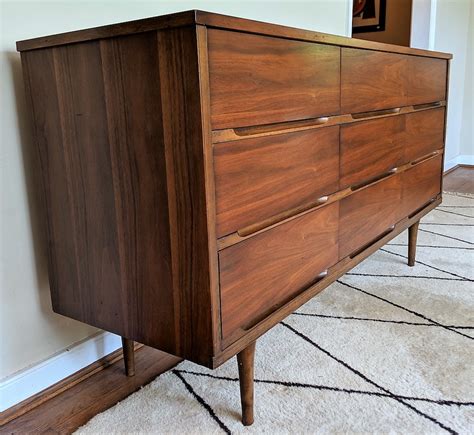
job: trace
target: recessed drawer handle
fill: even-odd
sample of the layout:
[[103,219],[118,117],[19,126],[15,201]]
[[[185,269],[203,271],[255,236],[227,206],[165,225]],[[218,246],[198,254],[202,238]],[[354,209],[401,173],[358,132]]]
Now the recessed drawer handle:
[[391,225],[391,226],[378,236],[362,247],[358,249],[358,250],[349,255],[349,258],[352,259],[359,255],[360,254],[364,251],[368,249],[379,241],[395,229],[395,225]]
[[271,315],[288,303],[300,295],[308,290],[328,275],[328,270],[325,270],[316,276],[316,277],[309,285],[305,287],[299,292],[293,295],[288,299],[266,311],[265,313],[259,316],[255,319],[246,325],[242,327],[242,331],[247,331],[255,327],[265,320]]
[[320,117],[317,118],[299,121],[291,121],[272,124],[259,125],[255,126],[233,128],[234,132],[237,136],[248,136],[252,135],[291,129],[296,128],[307,126],[315,126],[324,124],[329,121],[329,117]]
[[436,102],[428,103],[425,104],[413,105],[413,110],[420,110],[430,108],[440,107],[442,104],[441,100]]
[[434,151],[428,155],[422,157],[411,162],[411,164],[412,166],[423,162],[427,160],[428,160],[434,156],[438,154],[438,151]]
[[271,217],[255,224],[253,224],[238,230],[237,232],[240,237],[244,237],[248,236],[265,228],[290,218],[308,210],[318,207],[323,204],[327,202],[329,198],[328,196],[323,196],[314,201],[310,203],[279,214]]
[[375,177],[369,179],[363,182],[353,185],[350,187],[351,191],[359,190],[360,189],[374,183],[382,180],[394,174],[398,171],[398,168],[393,168],[382,174]]
[[366,118],[366,119],[393,114],[398,114],[401,110],[400,106],[397,108],[387,109],[383,110],[366,112],[351,114],[352,119],[359,119]]

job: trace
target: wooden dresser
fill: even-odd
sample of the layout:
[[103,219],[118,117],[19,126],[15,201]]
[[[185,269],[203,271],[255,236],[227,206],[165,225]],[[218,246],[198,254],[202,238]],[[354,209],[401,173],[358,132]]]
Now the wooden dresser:
[[449,59],[451,55],[363,41],[197,11],[181,13],[18,42],[41,167],[49,248],[49,273],[54,311],[122,336],[129,375],[133,373],[133,340],[212,368],[238,354],[244,425],[253,422],[253,359],[256,339],[400,232],[409,229],[409,265],[414,264],[418,220],[441,202],[441,192]]

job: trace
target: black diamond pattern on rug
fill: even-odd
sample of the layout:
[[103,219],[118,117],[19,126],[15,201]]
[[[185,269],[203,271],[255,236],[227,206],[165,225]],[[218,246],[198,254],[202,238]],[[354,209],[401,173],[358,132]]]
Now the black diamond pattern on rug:
[[254,425],[246,428],[240,424],[240,403],[236,361],[232,359],[213,372],[186,361],[109,410],[97,416],[78,431],[82,433],[114,433],[135,432],[212,434],[229,433],[262,433],[283,434],[306,433],[348,434],[363,433],[474,434],[474,230],[474,196],[445,194],[443,204],[423,219],[420,225],[416,266],[407,267],[407,234],[400,235],[263,336],[257,341],[255,379],[256,404]]

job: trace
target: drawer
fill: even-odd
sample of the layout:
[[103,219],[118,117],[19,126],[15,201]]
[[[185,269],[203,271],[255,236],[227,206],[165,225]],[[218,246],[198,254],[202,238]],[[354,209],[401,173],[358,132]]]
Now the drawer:
[[433,58],[348,48],[341,48],[341,113],[354,113],[421,104],[445,100],[446,90],[447,61]]
[[395,167],[402,165],[405,161],[405,116],[402,115],[350,124],[341,127],[341,174],[340,187],[343,188],[357,184],[380,175]]
[[308,213],[223,250],[219,254],[222,334],[225,346],[230,343],[277,308],[294,297],[315,282],[319,274],[338,261],[337,239],[338,229],[338,203],[333,203]]
[[412,214],[440,193],[441,189],[442,156],[437,156],[419,164],[401,174],[403,181],[403,189],[402,216],[407,216]]
[[395,175],[381,181],[371,186],[362,189],[345,198],[340,201],[339,244],[339,258],[342,259],[355,252],[380,236],[400,219],[400,204],[402,196],[402,185],[400,175]]
[[214,29],[208,29],[208,46],[211,104],[211,123],[213,129],[219,129],[282,122],[328,115],[339,113],[340,103],[340,48],[332,46],[300,41]]
[[320,197],[338,190],[339,166],[339,126],[299,132],[247,139],[216,144],[214,148],[214,163],[216,194],[216,216],[218,237],[234,232],[249,225],[261,222],[273,216],[299,206],[313,202]]
[[411,162],[436,150],[443,148],[444,144],[444,133],[445,109],[443,108],[432,109],[406,115],[405,162]]
[[341,166],[341,174],[340,188],[352,186],[378,176],[393,168],[415,160],[443,147],[444,139],[444,108],[438,108],[413,113],[348,124],[341,127],[341,152],[340,156]]

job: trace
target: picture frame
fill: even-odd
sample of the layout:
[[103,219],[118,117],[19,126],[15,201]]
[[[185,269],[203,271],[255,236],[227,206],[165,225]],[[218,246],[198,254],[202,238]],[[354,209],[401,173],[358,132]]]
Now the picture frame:
[[383,31],[385,30],[386,11],[386,0],[353,0],[353,14],[352,33],[374,32]]

